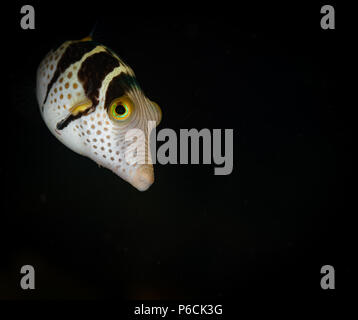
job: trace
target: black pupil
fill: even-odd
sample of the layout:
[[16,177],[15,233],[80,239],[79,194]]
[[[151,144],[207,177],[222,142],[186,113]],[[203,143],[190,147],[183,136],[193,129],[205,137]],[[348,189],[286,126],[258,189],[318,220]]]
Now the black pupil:
[[115,112],[120,115],[123,115],[124,114],[126,110],[124,106],[122,105],[117,105],[115,109]]

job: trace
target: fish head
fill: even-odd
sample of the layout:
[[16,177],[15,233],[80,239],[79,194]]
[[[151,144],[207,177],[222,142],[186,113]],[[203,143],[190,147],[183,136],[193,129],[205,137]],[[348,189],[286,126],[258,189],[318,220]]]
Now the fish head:
[[109,169],[136,188],[141,191],[147,190],[154,181],[154,173],[151,159],[149,138],[152,130],[160,123],[162,115],[160,107],[148,98],[139,87],[133,77],[120,75],[115,79],[107,79],[100,91],[96,107],[93,109],[93,102],[88,98],[76,104],[76,100],[63,102],[65,106],[74,105],[70,108],[58,108],[51,105],[45,107],[42,116],[50,131],[65,145],[72,150],[95,161],[98,165]]
[[133,78],[123,80],[120,75],[117,81],[113,78],[95,111],[81,118],[79,129],[81,129],[81,144],[86,147],[86,151],[85,155],[100,165],[107,168],[139,190],[144,191],[148,189],[154,181],[154,176],[153,165],[151,159],[149,138],[152,131],[160,122],[162,115],[160,107],[154,102],[147,98],[141,89],[136,85],[130,84],[126,81],[134,81]]

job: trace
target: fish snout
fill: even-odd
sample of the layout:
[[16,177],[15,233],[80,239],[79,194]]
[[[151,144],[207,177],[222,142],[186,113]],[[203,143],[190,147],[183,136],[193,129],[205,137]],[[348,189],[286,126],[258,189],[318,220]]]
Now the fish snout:
[[130,182],[132,185],[140,191],[144,191],[146,190],[153,184],[154,180],[154,174],[153,165],[143,164],[137,168],[137,169],[133,177]]

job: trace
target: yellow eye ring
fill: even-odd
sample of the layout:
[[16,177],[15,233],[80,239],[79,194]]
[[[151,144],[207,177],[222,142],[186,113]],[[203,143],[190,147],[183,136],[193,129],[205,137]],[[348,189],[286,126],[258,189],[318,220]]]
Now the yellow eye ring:
[[122,97],[117,99],[116,99],[111,103],[109,112],[111,117],[115,120],[120,121],[124,121],[124,120],[128,119],[132,112],[132,103],[128,97]]

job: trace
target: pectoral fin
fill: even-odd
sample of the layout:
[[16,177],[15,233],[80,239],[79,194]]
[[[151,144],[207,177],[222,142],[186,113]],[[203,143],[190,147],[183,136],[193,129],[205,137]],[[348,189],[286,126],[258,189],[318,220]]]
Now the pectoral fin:
[[92,111],[91,109],[93,104],[91,100],[87,99],[86,100],[79,102],[69,109],[69,113],[64,119],[57,123],[56,127],[59,131],[60,130],[64,129],[70,122],[79,118],[83,115],[86,115]]
[[162,113],[161,109],[157,103],[153,101],[151,101],[153,106],[154,106],[156,117],[156,125],[159,125],[162,119]]
[[77,104],[70,108],[70,112],[73,116],[77,116],[79,114],[83,113],[87,110],[92,107],[92,103],[93,104],[91,100],[87,99],[87,100],[81,102]]

